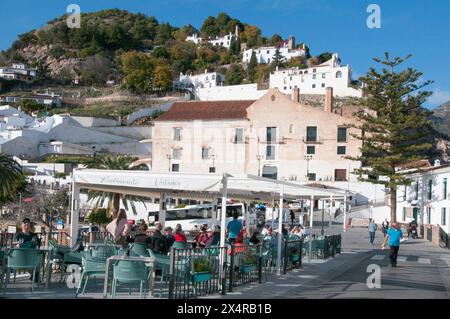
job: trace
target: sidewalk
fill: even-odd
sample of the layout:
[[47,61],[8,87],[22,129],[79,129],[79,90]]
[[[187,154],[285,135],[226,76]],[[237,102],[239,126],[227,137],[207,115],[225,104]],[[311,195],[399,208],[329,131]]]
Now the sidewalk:
[[[402,243],[399,254],[398,268],[389,268],[389,251],[379,249],[384,236],[378,231],[375,245],[370,245],[367,229],[350,229],[343,236],[342,254],[324,261],[313,261],[309,263],[304,261],[302,269],[293,271],[279,276],[275,273],[270,275],[267,282],[242,287],[234,288],[233,292],[222,295],[209,296],[204,298],[237,298],[241,299],[252,298],[262,299],[311,298],[315,299],[332,298],[424,298],[445,299],[449,298],[450,286],[450,251],[432,246],[428,241],[418,240],[409,240]],[[368,276],[372,274],[367,271],[367,266],[375,264],[381,267],[381,289],[369,289],[366,283]]]

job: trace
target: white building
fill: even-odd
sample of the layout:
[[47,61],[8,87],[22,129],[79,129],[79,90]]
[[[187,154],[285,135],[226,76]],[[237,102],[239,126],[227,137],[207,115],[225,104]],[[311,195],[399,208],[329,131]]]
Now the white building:
[[446,233],[450,233],[450,221],[449,217],[450,213],[450,164],[444,165],[440,165],[438,160],[433,167],[421,168],[421,172],[414,170],[407,175],[412,181],[411,186],[402,186],[398,188],[397,197],[397,221],[408,223],[414,218],[419,224],[428,225],[439,225]]
[[31,81],[35,79],[37,73],[37,69],[33,68],[30,68],[26,65],[22,63],[13,63],[12,66],[8,67],[0,67],[0,78],[11,79],[20,80]]
[[49,106],[61,107],[62,105],[62,99],[60,96],[53,93],[49,94],[41,94],[37,93],[39,94],[19,95],[10,95],[0,96],[0,102],[7,103],[19,103],[23,100],[30,100],[35,102],[39,104],[41,104]]
[[306,57],[306,52],[305,47],[295,49],[295,40],[293,36],[291,36],[288,42],[282,41],[278,47],[273,46],[269,47],[262,47],[255,49],[249,49],[244,51],[243,54],[242,62],[249,63],[253,53],[254,51],[255,53],[258,64],[270,64],[274,59],[276,51],[278,50],[284,61],[288,61],[293,58],[298,57]]
[[101,119],[73,117],[66,115],[55,115],[40,121],[36,120],[21,127],[8,126],[4,123],[0,123],[0,152],[24,158],[34,158],[50,154],[63,154],[84,155],[97,153],[130,154],[146,156],[151,152],[151,128],[146,126],[138,127],[123,127],[116,121]]
[[186,41],[190,41],[193,42],[198,45],[200,42],[201,44],[202,38],[198,37],[198,35],[196,34],[192,34],[194,35],[187,36]]
[[201,74],[191,75],[193,74],[186,74],[180,73],[180,76],[178,80],[174,82],[175,87],[182,89],[191,89],[196,90],[200,88],[212,88],[218,86],[222,86],[224,82],[224,75],[216,72],[208,72],[205,68],[205,72]]
[[10,130],[21,129],[27,125],[31,125],[34,121],[34,118],[19,110],[15,108],[8,105],[3,105],[5,106],[0,106],[0,136],[2,136],[1,132],[4,132]]
[[285,94],[289,94],[295,86],[300,89],[301,94],[325,94],[326,87],[333,87],[335,96],[342,97],[362,97],[362,91],[354,88],[350,86],[352,78],[352,69],[348,66],[341,66],[338,54],[333,54],[330,60],[317,66],[305,69],[300,69],[296,68],[284,70],[278,70],[270,74],[270,88],[277,88]]
[[232,39],[236,37],[235,35],[234,35],[230,32],[229,34],[222,37],[215,36],[217,38],[208,40],[208,42],[212,44],[214,46],[221,46],[227,48],[229,50]]
[[215,101],[244,100],[256,100],[263,96],[263,95],[267,93],[267,90],[258,90],[258,84],[253,83],[251,84],[236,85],[226,86],[217,86],[209,88],[198,88],[195,92],[195,99],[202,101]]

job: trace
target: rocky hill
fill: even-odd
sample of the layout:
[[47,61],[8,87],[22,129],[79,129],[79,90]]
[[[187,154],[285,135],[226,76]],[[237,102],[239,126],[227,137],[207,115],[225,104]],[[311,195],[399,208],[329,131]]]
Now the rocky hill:
[[433,115],[431,119],[436,130],[450,137],[450,101],[449,101],[434,109],[433,111]]

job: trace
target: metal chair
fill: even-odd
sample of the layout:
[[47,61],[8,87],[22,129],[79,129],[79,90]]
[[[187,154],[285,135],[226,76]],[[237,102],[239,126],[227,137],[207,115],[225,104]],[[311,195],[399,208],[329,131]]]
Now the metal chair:
[[[114,300],[116,296],[117,286],[118,283],[131,283],[140,282],[140,299],[142,299],[143,291],[145,296],[148,287],[149,267],[142,261],[137,261],[121,260],[116,264],[114,266],[112,286],[112,297]],[[128,292],[131,296],[131,287]]]
[[[100,254],[100,257],[94,257],[91,251],[84,251],[80,254],[82,254],[82,265],[83,269],[80,280],[79,285],[76,292],[75,297],[77,297],[82,285],[83,285],[82,294],[83,296],[90,276],[97,275],[105,275],[106,271],[106,258]],[[83,280],[85,280],[84,285],[83,284]]]
[[149,254],[147,246],[145,243],[134,243],[130,245],[130,256],[147,257],[149,256]]
[[164,279],[169,273],[170,263],[170,257],[166,255],[156,254],[150,249],[147,249],[148,255],[149,256],[155,260],[154,265],[154,271],[159,270],[161,271],[161,277],[160,281],[161,287],[159,292],[159,296],[161,299]]
[[[27,269],[32,271],[32,292],[34,292],[35,279],[38,271],[41,266],[43,262],[43,256],[37,249],[23,248],[10,249],[7,256],[7,264],[5,267],[4,290],[4,294],[6,292],[10,277],[11,271],[14,271],[14,279],[15,281],[15,271],[23,269]],[[41,280],[38,274],[38,284],[40,284]]]

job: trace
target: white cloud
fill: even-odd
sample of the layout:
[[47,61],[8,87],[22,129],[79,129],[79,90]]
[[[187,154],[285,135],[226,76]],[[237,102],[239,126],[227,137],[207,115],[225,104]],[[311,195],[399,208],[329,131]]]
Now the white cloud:
[[429,97],[428,102],[430,104],[437,107],[449,101],[450,101],[450,91],[448,91],[437,88],[433,91],[433,95]]

